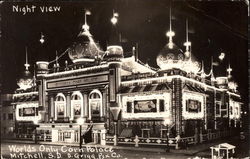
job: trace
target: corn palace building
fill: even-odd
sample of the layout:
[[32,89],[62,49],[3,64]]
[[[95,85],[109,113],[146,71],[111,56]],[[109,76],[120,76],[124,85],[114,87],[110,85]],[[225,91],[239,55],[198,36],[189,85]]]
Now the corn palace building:
[[230,135],[231,130],[241,127],[241,118],[240,114],[242,105],[241,97],[237,90],[237,85],[232,78],[230,64],[226,71],[228,76],[214,77],[213,61],[211,61],[211,71],[205,74],[203,62],[195,60],[191,52],[191,43],[186,35],[185,51],[181,50],[173,41],[174,33],[171,29],[167,32],[168,42],[158,54],[156,61],[159,68],[155,69],[137,59],[137,50],[133,48],[133,56],[125,57],[122,47],[116,37],[111,40],[105,52],[100,50],[97,43],[95,43],[89,30],[89,26],[85,23],[75,43],[66,50],[73,64],[69,64],[66,60],[64,66],[60,66],[58,62],[59,58],[52,62],[40,61],[36,62],[36,78],[30,75],[27,61],[24,77],[18,83],[25,86],[17,90],[14,96],[17,124],[17,134],[30,134],[35,130],[41,140],[54,142],[69,143],[79,143],[79,119],[84,119],[83,133],[89,124],[93,122],[93,144],[135,144],[169,145],[176,146],[180,142],[185,142],[190,144],[203,142]]

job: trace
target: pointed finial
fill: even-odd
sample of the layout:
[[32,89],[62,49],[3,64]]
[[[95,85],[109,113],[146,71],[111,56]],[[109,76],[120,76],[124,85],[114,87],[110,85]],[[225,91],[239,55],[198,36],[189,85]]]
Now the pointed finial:
[[36,76],[35,67],[36,65],[34,63],[34,66],[33,73],[34,71],[33,76],[33,86],[37,85],[36,84]]
[[30,65],[28,64],[28,60],[27,47],[25,47],[26,55],[26,63],[24,65],[26,69],[27,71]]
[[229,78],[233,77],[231,76],[232,68],[230,67],[230,63],[227,69],[228,74],[228,78]]
[[89,30],[89,27],[87,23],[87,15],[91,15],[91,12],[89,10],[85,10],[84,17],[85,17],[84,21],[85,20],[84,26],[83,24],[82,28],[84,31]]
[[171,16],[172,18],[171,13],[171,5],[170,8],[170,15],[169,19],[170,23],[169,22],[170,25],[169,30],[166,35],[168,36],[169,40],[168,46],[171,50],[173,47],[173,36],[175,36],[175,32],[172,31]]
[[58,58],[57,49],[56,52],[56,63],[58,63]]
[[185,55],[188,55],[190,50],[189,51],[189,47],[191,47],[191,43],[188,38],[188,19],[186,19],[186,43],[185,41],[184,46],[186,46],[186,51]]
[[56,66],[59,67],[58,58],[58,54],[56,49]]

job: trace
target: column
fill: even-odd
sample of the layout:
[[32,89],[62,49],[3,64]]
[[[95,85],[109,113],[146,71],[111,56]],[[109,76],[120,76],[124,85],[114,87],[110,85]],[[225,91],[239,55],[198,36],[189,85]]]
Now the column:
[[82,117],[83,117],[87,119],[88,119],[88,114],[89,110],[88,107],[89,109],[88,98],[88,94],[84,93],[83,94],[83,105],[84,109],[82,115],[81,113]]
[[102,108],[101,117],[101,121],[104,121],[106,112],[106,100],[107,102],[106,98],[107,100],[107,95],[106,90],[103,90],[102,103]]
[[172,115],[174,115],[176,131],[176,136],[181,135],[182,133],[182,129],[181,131],[182,127],[182,81],[179,79],[174,79],[173,82],[173,93],[174,97],[172,98],[173,100],[173,108],[172,106],[173,112],[176,113]]
[[69,91],[66,95],[66,117],[70,119],[71,115],[71,94]]
[[100,135],[101,140],[100,138],[101,141],[101,145],[106,145],[106,133],[107,133],[106,129],[102,129]]
[[49,96],[50,106],[50,118],[53,119],[54,119],[55,115],[55,109],[54,96],[52,95]]

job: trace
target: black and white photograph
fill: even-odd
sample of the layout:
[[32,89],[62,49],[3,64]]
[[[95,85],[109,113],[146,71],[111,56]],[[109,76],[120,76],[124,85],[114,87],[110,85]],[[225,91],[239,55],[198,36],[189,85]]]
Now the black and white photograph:
[[248,84],[248,16],[249,0],[212,1],[192,0],[91,0],[66,1],[0,1],[0,110],[1,132],[1,159],[155,159],[249,159],[249,117]]

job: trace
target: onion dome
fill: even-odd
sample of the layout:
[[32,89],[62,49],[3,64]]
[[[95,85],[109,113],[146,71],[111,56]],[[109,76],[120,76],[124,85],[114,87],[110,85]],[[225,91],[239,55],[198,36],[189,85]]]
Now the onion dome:
[[28,69],[30,65],[28,64],[27,53],[26,51],[26,63],[24,65],[26,69],[25,70],[21,76],[21,78],[17,81],[17,85],[21,88],[19,89],[25,90],[31,88],[33,85],[33,77],[31,73]]
[[20,79],[18,80],[17,84],[20,88],[21,89],[25,90],[32,87],[33,85],[33,77],[29,70],[25,70],[22,75]]
[[183,65],[185,55],[184,57],[184,55],[182,51],[173,43],[172,43],[170,47],[170,44],[164,45],[166,46],[162,49],[157,57],[156,61],[158,66],[163,70],[171,69],[173,68],[177,68],[181,69]]
[[94,41],[89,31],[89,26],[85,24],[84,26],[83,24],[83,31],[81,31],[76,40],[70,48],[68,53],[70,58],[73,62],[74,63],[90,62],[94,62],[95,60],[99,55],[99,49],[97,45]]
[[187,72],[188,73],[192,73],[196,74],[199,73],[200,69],[201,71],[201,64],[197,61],[196,61],[194,57],[190,55],[190,58],[186,59],[183,64],[183,70]]

